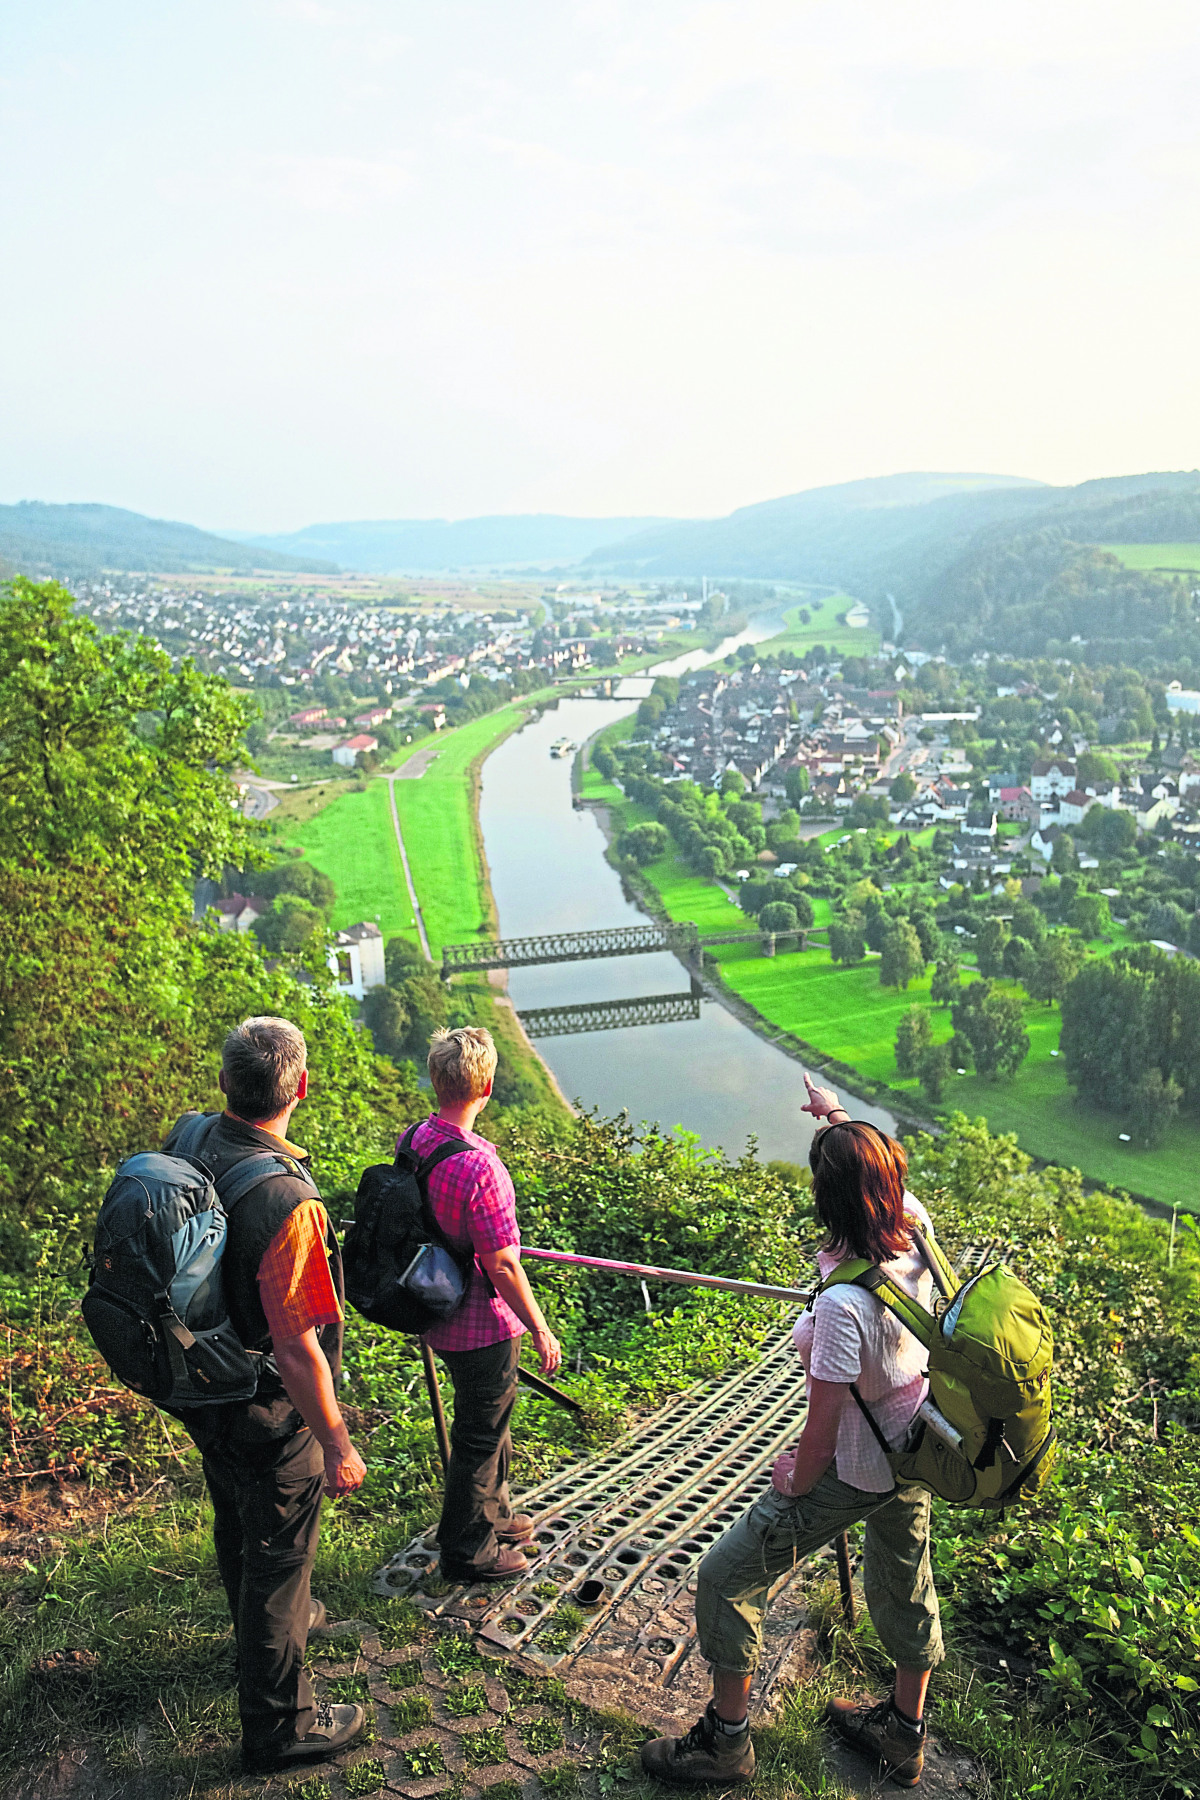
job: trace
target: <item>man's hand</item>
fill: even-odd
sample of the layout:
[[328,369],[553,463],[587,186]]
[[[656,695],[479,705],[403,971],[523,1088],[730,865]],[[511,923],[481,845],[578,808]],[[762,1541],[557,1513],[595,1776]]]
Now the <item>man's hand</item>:
[[555,1373],[561,1365],[562,1359],[561,1347],[558,1340],[547,1327],[531,1333],[533,1344],[539,1358],[542,1374],[549,1375]]
[[793,1483],[795,1470],[796,1452],[789,1452],[779,1457],[773,1466],[772,1475],[772,1485],[775,1491],[787,1497],[794,1497]]
[[326,1446],[324,1453],[325,1470],[324,1493],[332,1499],[352,1492],[362,1485],[366,1472],[365,1463],[347,1437],[344,1446]]

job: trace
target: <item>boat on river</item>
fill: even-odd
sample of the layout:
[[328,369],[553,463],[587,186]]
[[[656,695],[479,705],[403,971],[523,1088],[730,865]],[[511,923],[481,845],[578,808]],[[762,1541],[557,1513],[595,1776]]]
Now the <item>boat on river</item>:
[[562,758],[572,753],[577,747],[575,743],[566,737],[560,737],[552,742],[550,746],[550,755],[554,758]]

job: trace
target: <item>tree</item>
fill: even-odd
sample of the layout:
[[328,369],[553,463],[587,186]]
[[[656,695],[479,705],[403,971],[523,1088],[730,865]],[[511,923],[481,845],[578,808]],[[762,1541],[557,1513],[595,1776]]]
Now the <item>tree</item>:
[[796,911],[799,928],[808,929],[813,925],[815,915],[812,901],[806,893],[801,888],[790,888],[788,898]]
[[101,635],[63,587],[19,577],[0,591],[0,773],[5,797],[0,813],[0,859],[23,865],[108,867],[120,870],[143,911],[161,900],[175,906],[189,904],[194,876],[263,861],[261,828],[243,819],[233,784],[224,771],[236,765],[250,710],[221,677],[201,673],[187,660],[174,670],[166,653],[145,636]]
[[759,915],[759,923],[764,931],[775,934],[788,934],[797,930],[798,916],[795,906],[786,901],[776,900],[763,907]]
[[895,1042],[895,1052],[897,1071],[902,1078],[912,1078],[918,1074],[923,1053],[932,1045],[931,1017],[927,1009],[915,1006],[905,1011],[899,1020]]
[[1029,981],[1036,978],[1037,952],[1026,938],[1014,935],[1009,938],[1004,947],[1003,958],[1003,973],[1010,978],[1028,986]]
[[616,778],[619,768],[616,757],[609,746],[601,741],[596,743],[590,754],[591,765],[605,780],[611,782]]
[[1068,911],[1068,922],[1084,939],[1091,940],[1102,937],[1110,921],[1108,899],[1101,894],[1088,891],[1078,894]]
[[922,1052],[917,1068],[917,1073],[925,1098],[935,1106],[941,1102],[952,1068],[952,1048],[950,1043],[931,1044]]
[[655,822],[646,822],[621,833],[617,840],[616,849],[619,856],[631,859],[641,866],[648,865],[665,855],[669,845],[668,833],[664,826]]
[[327,916],[331,914],[336,903],[336,888],[330,876],[302,857],[294,857],[261,870],[249,871],[239,878],[239,884],[245,892],[267,898],[288,894],[300,896]]
[[1011,930],[1014,936],[1019,936],[1034,946],[1040,945],[1046,934],[1047,929],[1044,914],[1032,901],[1022,897],[1015,900],[1013,904]]
[[1055,931],[1048,934],[1037,953],[1036,962],[1025,983],[1026,989],[1032,999],[1051,1005],[1055,1002],[1061,1003],[1066,990],[1077,974],[1084,960],[1084,951],[1078,941],[1064,932]]
[[865,923],[862,912],[850,910],[830,920],[829,933],[831,958],[834,962],[849,964],[861,961],[864,953]]
[[1091,751],[1082,754],[1077,761],[1077,780],[1080,786],[1087,784],[1094,785],[1103,782],[1115,782],[1119,776],[1118,766],[1113,758],[1103,753]]
[[718,844],[709,842],[699,853],[696,860],[701,872],[712,879],[727,874],[727,864],[725,854]]
[[956,1035],[961,1034],[969,1044],[976,1069],[985,1079],[994,1080],[999,1074],[1014,1075],[1028,1052],[1030,1041],[1024,1027],[1020,1002],[1016,998],[994,992],[989,981],[975,981],[963,988],[953,1007],[953,1021]]
[[896,919],[888,926],[883,939],[880,962],[880,984],[887,987],[906,988],[910,980],[920,977],[924,970],[924,961],[917,933],[907,919]]
[[1183,945],[1189,928],[1189,916],[1178,904],[1168,901],[1158,901],[1150,907],[1146,917],[1145,936],[1149,939],[1162,939],[1178,947]]
[[382,985],[368,991],[363,1002],[363,1018],[370,1032],[377,1053],[398,1061],[405,1053],[404,1048],[412,1022],[412,1017],[400,993],[390,986]]
[[937,962],[943,948],[943,939],[933,914],[926,910],[913,909],[909,916],[912,925],[917,934],[924,963]]
[[652,693],[640,702],[637,712],[637,723],[641,728],[653,730],[659,726],[667,709],[666,700],[659,694]]
[[915,794],[917,790],[917,784],[913,776],[908,771],[901,771],[892,781],[889,788],[889,795],[893,801],[903,804],[910,800]]
[[931,986],[931,999],[936,1006],[950,1005],[954,999],[961,984],[961,973],[958,959],[948,955],[937,960]]
[[790,803],[797,807],[809,792],[810,782],[807,768],[802,765],[796,765],[786,771],[784,778],[785,792]]
[[1076,868],[1078,860],[1074,841],[1069,833],[1063,832],[1054,842],[1051,855],[1051,865],[1056,872],[1066,872]]
[[1098,804],[1089,808],[1081,825],[1075,829],[1088,840],[1099,856],[1108,857],[1116,856],[1131,848],[1137,840],[1137,825],[1133,813],[1124,809],[1109,809]]
[[283,893],[274,900],[271,910],[257,920],[252,929],[263,950],[269,953],[300,955],[323,942],[327,923],[325,914],[297,894]]
[[740,904],[743,911],[750,914],[756,914],[773,899],[778,884],[771,876],[751,875],[749,879],[741,885],[739,896]]
[[1132,1089],[1129,1115],[1132,1128],[1131,1135],[1146,1149],[1156,1148],[1162,1143],[1178,1111],[1183,1092],[1181,1086],[1170,1077],[1165,1080],[1159,1067],[1150,1067]]
[[746,792],[747,785],[742,775],[736,769],[726,769],[721,778],[720,791],[723,797],[731,797],[738,798]]
[[429,966],[419,946],[400,936],[394,936],[387,940],[385,947],[385,978],[388,985],[401,987],[410,974],[418,969],[427,970]]
[[1003,972],[1003,950],[1009,934],[1007,925],[997,917],[988,917],[981,922],[975,938],[976,955],[980,974],[986,978],[995,978]]

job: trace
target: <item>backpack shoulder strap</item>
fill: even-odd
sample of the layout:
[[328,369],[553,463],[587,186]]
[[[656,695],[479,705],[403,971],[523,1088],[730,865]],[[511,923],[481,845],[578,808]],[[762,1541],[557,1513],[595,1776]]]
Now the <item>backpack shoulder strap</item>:
[[426,1180],[433,1169],[452,1156],[469,1150],[473,1147],[461,1141],[449,1140],[437,1146],[426,1156],[421,1158],[418,1169],[418,1179]]
[[227,1213],[231,1213],[250,1192],[264,1181],[276,1175],[284,1175],[299,1179],[312,1189],[312,1197],[319,1197],[316,1184],[302,1164],[273,1152],[263,1151],[253,1153],[240,1160],[224,1173],[215,1184],[218,1194]]
[[179,1128],[174,1148],[174,1153],[190,1160],[198,1156],[212,1128],[221,1115],[216,1113],[196,1112]]
[[927,1233],[918,1225],[914,1223],[909,1227],[915,1243],[933,1278],[935,1284],[944,1300],[951,1300],[957,1293],[961,1285],[952,1267],[945,1256],[932,1233]]
[[938,1334],[938,1324],[934,1316],[896,1285],[879,1267],[860,1258],[841,1263],[821,1284],[817,1291],[818,1296],[828,1288],[839,1285],[855,1285],[871,1293],[928,1349]]
[[893,1452],[876,1419],[867,1404],[863,1399],[855,1383],[850,1383],[850,1393],[866,1421],[879,1447],[885,1456],[890,1457]]

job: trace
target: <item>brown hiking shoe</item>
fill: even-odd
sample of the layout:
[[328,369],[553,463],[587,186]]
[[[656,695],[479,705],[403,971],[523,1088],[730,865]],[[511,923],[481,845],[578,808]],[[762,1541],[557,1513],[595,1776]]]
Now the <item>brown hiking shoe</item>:
[[755,1755],[748,1727],[736,1738],[717,1731],[711,1704],[705,1713],[682,1738],[665,1737],[643,1744],[640,1760],[646,1773],[662,1781],[685,1784],[729,1786],[750,1779],[755,1771]]
[[826,1719],[850,1745],[882,1766],[894,1782],[903,1787],[915,1787],[920,1780],[923,1771],[925,1732],[915,1730],[897,1715],[890,1697],[879,1703],[832,1699],[826,1709]]
[[512,1514],[497,1523],[494,1528],[497,1537],[501,1543],[519,1543],[531,1537],[535,1529],[535,1521],[533,1516],[528,1514]]
[[482,1565],[448,1565],[441,1563],[439,1571],[443,1580],[467,1584],[506,1580],[525,1572],[529,1566],[522,1552],[514,1547],[501,1544],[495,1558],[490,1563]]
[[331,1759],[348,1746],[362,1731],[366,1721],[364,1706],[354,1703],[331,1704],[321,1699],[315,1706],[313,1721],[306,1735],[286,1743],[275,1743],[256,1749],[243,1746],[242,1765],[245,1772],[251,1774],[267,1774]]

